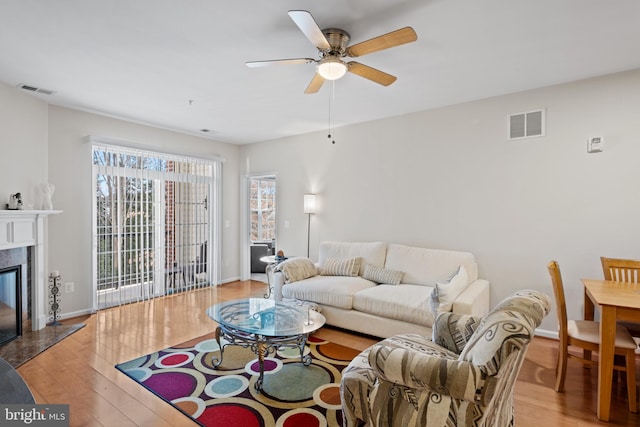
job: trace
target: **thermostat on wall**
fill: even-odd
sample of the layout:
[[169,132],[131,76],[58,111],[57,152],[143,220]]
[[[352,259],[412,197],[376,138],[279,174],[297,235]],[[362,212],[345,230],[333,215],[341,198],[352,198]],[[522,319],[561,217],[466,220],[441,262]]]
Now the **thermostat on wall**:
[[587,148],[588,153],[601,152],[603,151],[604,140],[603,137],[592,137],[588,139]]

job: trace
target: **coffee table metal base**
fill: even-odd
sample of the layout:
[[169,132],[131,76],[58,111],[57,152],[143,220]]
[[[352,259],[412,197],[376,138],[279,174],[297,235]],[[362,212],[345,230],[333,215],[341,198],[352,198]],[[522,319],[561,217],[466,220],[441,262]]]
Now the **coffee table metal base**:
[[[264,379],[264,360],[269,354],[273,354],[281,347],[295,348],[299,349],[301,362],[306,366],[310,365],[312,360],[311,356],[304,354],[305,345],[309,334],[301,334],[288,336],[268,337],[258,334],[249,333],[225,326],[219,325],[216,329],[215,334],[215,338],[220,349],[220,358],[212,358],[213,367],[217,367],[223,362],[224,350],[227,345],[236,345],[245,348],[249,348],[258,356],[259,366],[259,377],[255,385],[255,389],[261,393]],[[223,346],[220,339],[224,339],[227,341]]]

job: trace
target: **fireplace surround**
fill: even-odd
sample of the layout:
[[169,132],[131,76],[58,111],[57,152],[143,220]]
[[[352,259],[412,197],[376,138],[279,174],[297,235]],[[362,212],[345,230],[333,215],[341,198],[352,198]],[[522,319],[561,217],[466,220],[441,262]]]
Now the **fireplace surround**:
[[[49,210],[45,211],[39,210],[0,210],[0,251],[18,248],[27,248],[28,253],[27,270],[28,280],[21,279],[21,283],[26,284],[30,295],[27,311],[31,313],[31,329],[35,331],[45,327],[48,319],[48,312],[46,304],[48,296],[47,254],[47,216],[61,213],[63,211]],[[22,295],[27,293],[23,288]]]

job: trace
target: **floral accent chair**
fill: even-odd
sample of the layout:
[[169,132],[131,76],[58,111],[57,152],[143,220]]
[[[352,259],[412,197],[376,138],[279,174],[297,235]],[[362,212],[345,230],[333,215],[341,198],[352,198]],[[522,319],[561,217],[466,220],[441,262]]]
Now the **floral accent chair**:
[[352,427],[365,425],[382,427],[443,426],[514,426],[513,389],[535,329],[550,310],[550,299],[546,294],[531,290],[518,292],[499,303],[484,319],[447,312],[438,314],[433,329],[433,340],[415,334],[399,335],[386,339],[364,351],[344,370],[340,388],[342,403],[344,427]]

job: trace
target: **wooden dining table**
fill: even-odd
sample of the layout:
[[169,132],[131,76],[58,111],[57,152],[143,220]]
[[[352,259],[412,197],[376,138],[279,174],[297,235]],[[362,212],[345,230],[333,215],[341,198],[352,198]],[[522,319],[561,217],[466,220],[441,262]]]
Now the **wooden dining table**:
[[593,320],[596,306],[600,309],[601,314],[600,325],[600,348],[598,366],[598,385],[597,418],[603,421],[609,421],[610,412],[614,359],[614,350],[616,330],[616,321],[621,320],[635,321],[640,322],[640,283],[621,282],[592,279],[582,279],[585,294],[584,305],[584,320]]

